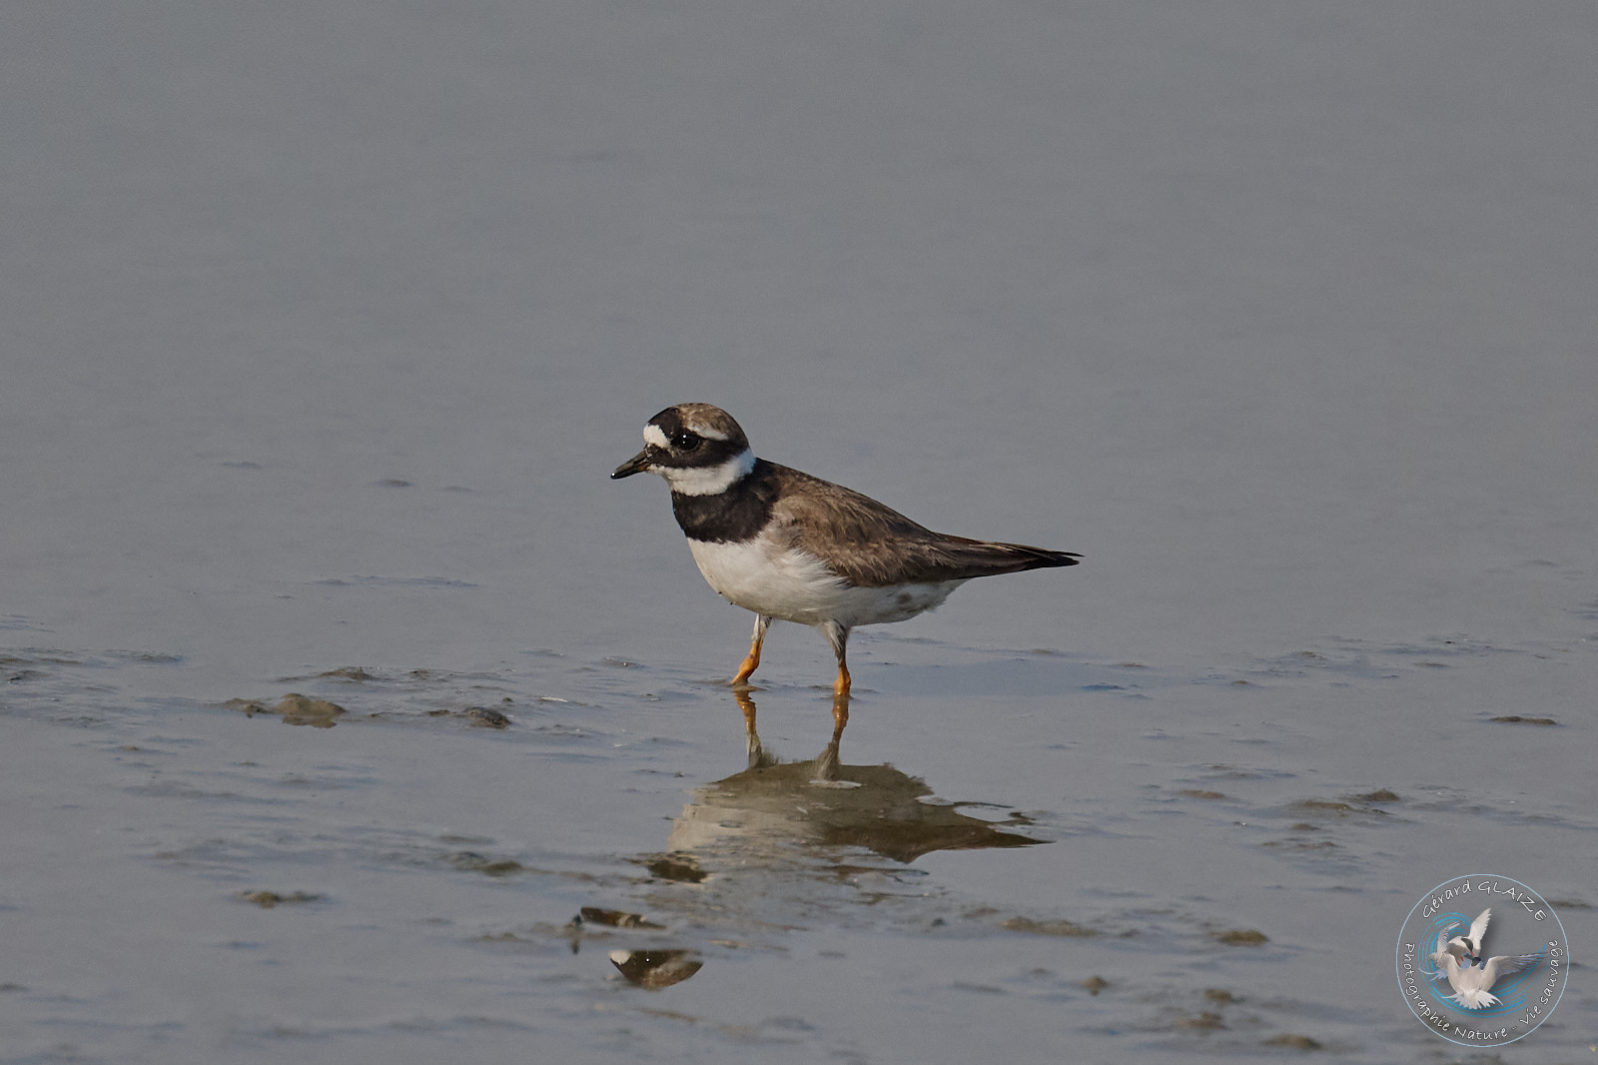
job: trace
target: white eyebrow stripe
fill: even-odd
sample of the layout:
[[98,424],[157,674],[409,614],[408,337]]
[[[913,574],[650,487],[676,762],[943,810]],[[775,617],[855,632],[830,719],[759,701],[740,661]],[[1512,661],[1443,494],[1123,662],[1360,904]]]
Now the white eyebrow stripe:
[[643,436],[647,444],[663,449],[669,448],[669,442],[661,427],[649,422],[643,429]]
[[694,426],[689,426],[692,430],[702,437],[709,439],[720,441],[727,441],[729,438],[725,433],[713,428]]

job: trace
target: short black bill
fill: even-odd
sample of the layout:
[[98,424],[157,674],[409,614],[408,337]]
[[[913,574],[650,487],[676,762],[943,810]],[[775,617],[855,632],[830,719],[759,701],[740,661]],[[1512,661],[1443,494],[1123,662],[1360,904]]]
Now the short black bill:
[[611,479],[621,479],[650,469],[652,463],[647,450],[640,452],[612,472]]

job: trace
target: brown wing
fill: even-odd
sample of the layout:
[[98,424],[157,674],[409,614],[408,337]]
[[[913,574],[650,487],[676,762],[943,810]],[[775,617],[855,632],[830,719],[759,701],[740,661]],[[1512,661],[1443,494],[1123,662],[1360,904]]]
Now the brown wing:
[[936,533],[865,495],[786,467],[771,464],[782,489],[772,504],[773,534],[817,557],[853,586],[876,587],[908,582],[931,583],[1077,564],[1078,555],[1015,544],[982,541]]

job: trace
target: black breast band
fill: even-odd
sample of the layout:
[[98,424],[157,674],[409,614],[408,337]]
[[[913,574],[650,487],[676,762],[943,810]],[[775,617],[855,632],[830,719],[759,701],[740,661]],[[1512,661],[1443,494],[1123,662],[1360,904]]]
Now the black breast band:
[[777,490],[775,471],[768,462],[757,459],[750,473],[722,492],[711,495],[687,495],[673,492],[671,498],[676,519],[687,536],[692,540],[715,543],[748,541],[756,537],[769,521]]

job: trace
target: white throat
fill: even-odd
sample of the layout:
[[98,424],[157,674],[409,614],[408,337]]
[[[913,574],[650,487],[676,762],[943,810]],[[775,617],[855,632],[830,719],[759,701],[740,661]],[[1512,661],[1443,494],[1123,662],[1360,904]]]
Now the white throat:
[[650,470],[665,478],[674,493],[693,496],[717,495],[725,491],[752,471],[756,459],[750,450],[746,450],[713,467],[681,468],[658,466]]

